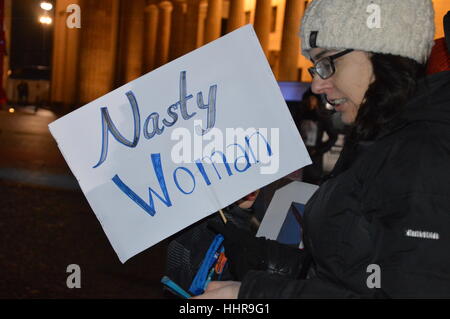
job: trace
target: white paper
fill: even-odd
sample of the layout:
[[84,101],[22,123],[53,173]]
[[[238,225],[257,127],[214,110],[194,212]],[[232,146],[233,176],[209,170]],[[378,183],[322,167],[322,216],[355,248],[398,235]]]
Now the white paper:
[[[199,220],[234,202],[249,193],[311,163],[310,159],[293,121],[252,27],[247,25],[117,89],[50,124],[49,128],[120,260],[124,262],[129,258]],[[212,153],[213,149],[201,148],[196,154],[195,140],[202,139],[201,134],[195,134],[200,128],[194,129],[194,122],[202,121],[201,128],[207,128],[208,109],[199,108],[198,92],[202,94],[204,104],[208,104],[214,85],[216,90],[214,127],[202,137],[208,145],[208,138],[214,138],[231,128],[258,129],[268,140],[272,154],[268,155],[267,144],[260,143],[260,151],[266,151],[267,164],[262,163],[264,152],[260,162],[249,165],[243,156],[236,169],[234,161],[229,164],[231,177],[223,164],[216,164],[221,178],[217,174],[207,160],[202,161],[204,173],[194,161]],[[102,109],[108,112],[112,122],[125,140],[132,144],[135,136],[140,136],[133,148],[120,143],[108,130],[108,143],[103,140]],[[182,140],[179,132],[191,134],[192,153],[190,163],[179,163],[172,158]],[[152,158],[155,162],[159,154],[168,196],[164,194],[156,176]],[[184,102],[186,115],[194,115],[186,120],[181,114],[183,73],[185,77],[186,96],[193,95]],[[152,120],[155,112],[159,114],[159,128],[165,126],[161,134],[149,135],[153,130]],[[252,144],[259,135],[254,135],[248,148],[235,156],[247,155],[251,159]],[[139,112],[139,120],[135,124],[134,117],[137,113],[129,96],[134,96]],[[106,157],[101,162],[102,145],[108,144]],[[154,215],[149,215],[150,193],[153,200]],[[123,185],[127,186],[135,201],[125,193]],[[177,122],[169,115],[169,111],[177,114]],[[161,124],[162,119],[166,119],[166,123],[173,123],[171,127]],[[150,187],[164,200],[149,191]],[[138,206],[139,199],[145,206]],[[233,143],[224,141],[225,146]]]
[[[276,240],[280,241],[280,233],[285,223],[291,220],[287,220],[290,209],[293,203],[305,205],[307,202],[318,188],[317,185],[294,181],[276,191],[271,201],[259,228],[257,233],[257,237],[265,237],[268,239]],[[296,223],[294,219],[290,221]]]

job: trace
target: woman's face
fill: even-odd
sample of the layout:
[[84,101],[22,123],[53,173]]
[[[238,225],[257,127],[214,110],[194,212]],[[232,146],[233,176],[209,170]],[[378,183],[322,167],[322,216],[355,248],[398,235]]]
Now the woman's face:
[[[321,79],[318,75],[313,76],[312,91],[317,94],[325,94],[329,103],[334,106],[335,110],[341,113],[341,118],[344,123],[349,124],[354,122],[359,108],[363,101],[369,86],[374,80],[373,69],[369,54],[363,51],[354,51],[334,60],[335,68],[335,74],[326,80]],[[316,62],[322,58],[338,53],[339,51],[329,51],[325,49],[315,48],[310,51],[312,61]]]

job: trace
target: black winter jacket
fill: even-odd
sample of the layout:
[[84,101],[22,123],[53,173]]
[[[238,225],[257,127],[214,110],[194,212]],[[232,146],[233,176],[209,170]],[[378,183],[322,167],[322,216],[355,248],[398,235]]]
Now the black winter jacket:
[[[284,254],[283,261],[277,260],[277,264],[285,264],[285,268],[303,263],[307,256],[311,256],[313,261],[307,279],[298,279],[299,270],[291,269],[288,276],[259,271],[249,271],[244,278],[239,293],[239,298],[361,298],[384,297],[399,298],[432,297],[450,297],[450,72],[443,72],[428,77],[420,83],[416,95],[407,105],[398,125],[383,133],[373,142],[359,145],[353,154],[348,149],[344,150],[335,168],[333,176],[320,187],[306,205],[304,223],[304,237],[305,249],[302,254]],[[378,275],[379,282],[373,279]]]

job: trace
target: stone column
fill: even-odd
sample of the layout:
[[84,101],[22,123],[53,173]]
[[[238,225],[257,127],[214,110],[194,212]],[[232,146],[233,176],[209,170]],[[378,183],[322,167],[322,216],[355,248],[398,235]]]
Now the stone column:
[[144,35],[143,54],[144,72],[148,72],[154,69],[155,65],[156,45],[157,34],[158,28],[158,9],[157,5],[151,4],[146,7],[144,11],[145,12],[144,25]]
[[245,0],[231,0],[230,3],[230,7],[229,11],[227,29],[227,33],[228,33],[244,25],[245,23],[245,15],[244,8]]
[[130,0],[121,2],[121,33],[119,46],[120,54],[120,59],[119,63],[121,67],[121,73],[119,76],[119,84],[123,84],[135,79],[142,75],[143,71],[143,58],[144,18],[145,0]]
[[448,0],[433,0],[433,5],[435,13],[435,25],[436,29],[435,34],[435,39],[441,38],[446,36],[445,35],[443,21],[444,16],[445,16],[450,9],[450,4]]
[[52,56],[52,65],[51,72],[52,70],[51,83],[51,101],[58,104],[63,103],[64,88],[66,87],[64,79],[64,65],[71,62],[65,60],[65,48],[67,44],[67,33],[65,32],[66,26],[65,24],[67,16],[66,11],[66,1],[60,1],[55,2],[54,13],[54,26]]
[[168,62],[169,60],[170,33],[171,29],[171,16],[173,8],[172,3],[168,1],[162,1],[159,5],[158,31],[157,40],[157,46],[155,66],[158,67]]
[[187,4],[186,0],[175,0],[173,2],[172,23],[170,39],[170,52],[169,56],[171,60],[175,59],[179,57],[183,54],[183,44],[185,32],[185,24],[187,9]]
[[257,0],[256,4],[254,28],[266,56],[267,58],[269,51],[270,35],[272,8],[272,0]]
[[67,6],[71,4],[79,4],[79,0],[58,0],[55,4],[53,44],[52,61],[52,72],[50,90],[50,100],[53,107],[63,107],[63,112],[68,112],[77,102],[79,70],[79,38],[81,33],[81,29],[74,28],[70,30],[66,25],[66,20],[69,15],[66,11]]
[[198,23],[197,34],[196,48],[201,47],[204,43],[205,24],[207,15],[207,9],[208,5],[207,0],[200,0],[199,9]]
[[119,0],[83,0],[79,2],[82,9],[82,26],[80,30],[79,79],[78,102],[84,104],[93,100],[111,91],[113,87],[115,71],[118,32],[119,18]]
[[183,50],[183,55],[195,49],[197,45],[197,36],[198,32],[199,20],[200,0],[188,0],[187,2],[188,6],[187,10],[185,26],[185,32]]
[[208,2],[207,15],[205,24],[205,28],[204,43],[208,43],[220,37],[221,33],[222,12],[223,4],[223,0],[209,0]]
[[286,4],[284,20],[282,42],[281,46],[280,59],[278,78],[279,81],[297,81],[298,77],[298,62],[300,51],[300,45],[299,30],[304,9],[305,1],[303,0],[286,0]]

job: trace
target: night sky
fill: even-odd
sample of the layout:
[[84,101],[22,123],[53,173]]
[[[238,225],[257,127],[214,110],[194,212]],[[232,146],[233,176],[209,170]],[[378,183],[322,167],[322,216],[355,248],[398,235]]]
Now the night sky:
[[[51,48],[53,29],[53,24],[49,25],[43,25],[39,22],[39,18],[45,11],[39,7],[41,0],[12,0],[12,14],[11,43],[7,45],[11,48],[10,52],[11,56],[10,63],[10,68],[13,70],[20,68],[39,65],[44,66],[50,66],[51,58]],[[53,18],[53,9],[49,15]]]

